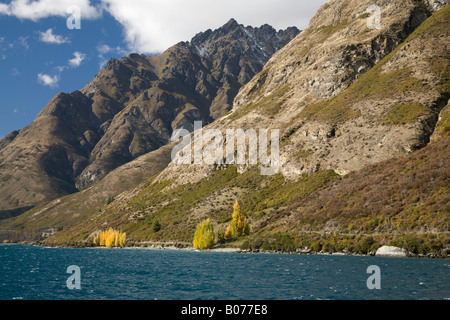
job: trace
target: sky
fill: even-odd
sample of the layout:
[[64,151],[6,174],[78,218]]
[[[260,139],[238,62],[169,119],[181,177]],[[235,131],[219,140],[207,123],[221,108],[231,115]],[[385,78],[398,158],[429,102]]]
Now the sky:
[[304,30],[318,9],[327,0],[229,0],[225,1],[213,0],[14,0],[6,1],[0,0],[0,139],[9,133],[27,126],[58,92],[72,92],[83,88],[111,58],[119,59],[132,53],[152,55],[160,53],[181,41],[188,41],[198,33],[211,29],[217,29],[232,18],[236,19],[239,23],[256,27],[266,24],[272,25],[277,30],[293,26]]

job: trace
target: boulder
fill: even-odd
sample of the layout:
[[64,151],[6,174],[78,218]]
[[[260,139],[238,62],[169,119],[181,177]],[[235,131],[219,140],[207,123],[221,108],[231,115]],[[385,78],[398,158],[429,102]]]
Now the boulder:
[[377,250],[375,254],[375,256],[394,257],[407,257],[408,255],[407,251],[404,249],[392,246],[383,246]]

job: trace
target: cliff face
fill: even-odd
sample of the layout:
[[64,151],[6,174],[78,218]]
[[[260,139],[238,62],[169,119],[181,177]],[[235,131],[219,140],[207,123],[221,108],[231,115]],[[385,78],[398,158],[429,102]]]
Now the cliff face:
[[134,54],[119,60],[113,59],[81,90],[69,94],[61,93],[54,97],[38,116],[35,121],[24,129],[12,133],[0,141],[0,216],[7,217],[61,196],[93,185],[114,169],[162,146],[168,142],[173,131],[179,128],[192,129],[195,119],[208,123],[225,114],[231,109],[233,99],[242,85],[248,82],[264,65],[271,56],[299,33],[299,29],[293,28],[278,32],[268,25],[259,28],[245,27],[232,20],[217,30],[201,33],[188,42],[179,43],[160,55],[150,57]]

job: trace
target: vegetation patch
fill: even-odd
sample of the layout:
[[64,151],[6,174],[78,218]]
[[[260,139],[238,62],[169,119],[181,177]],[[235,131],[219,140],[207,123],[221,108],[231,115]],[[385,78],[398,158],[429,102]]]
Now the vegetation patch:
[[440,116],[440,118],[436,128],[436,133],[441,136],[445,137],[450,135],[450,104],[449,104],[441,111]]
[[344,29],[350,25],[350,23],[349,19],[346,19],[335,25],[333,25],[323,26],[319,28],[319,32],[323,35],[323,40],[327,39],[328,38],[337,32]]
[[442,235],[412,233],[414,234],[393,235],[389,236],[383,235],[357,234],[330,233],[316,232],[304,233],[282,232],[258,234],[246,239],[241,245],[241,249],[245,250],[256,251],[263,250],[281,252],[295,252],[297,251],[309,253],[332,253],[341,252],[351,254],[374,254],[378,249],[384,245],[395,246],[406,249],[409,253],[417,255],[433,255],[443,257],[447,256],[448,238]]
[[396,105],[388,112],[384,118],[384,123],[390,125],[398,125],[412,123],[416,122],[419,117],[430,113],[430,110],[426,108],[420,103],[407,103],[403,104]]
[[281,109],[284,103],[288,98],[289,91],[293,88],[288,84],[286,84],[269,95],[262,98],[256,103],[250,103],[240,108],[230,116],[230,120],[235,120],[240,118],[254,110],[258,110],[270,116],[276,115]]

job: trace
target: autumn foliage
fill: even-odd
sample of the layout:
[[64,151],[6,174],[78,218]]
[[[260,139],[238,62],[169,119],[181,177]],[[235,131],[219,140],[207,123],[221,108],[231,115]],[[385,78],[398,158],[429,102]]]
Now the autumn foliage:
[[126,233],[123,233],[114,229],[110,228],[110,229],[104,231],[96,235],[93,241],[95,245],[109,247],[122,247],[125,245],[126,239]]
[[193,245],[194,248],[202,250],[207,249],[213,246],[215,237],[214,232],[213,226],[210,220],[208,219],[203,221],[199,224],[198,225],[194,236]]
[[236,201],[233,207],[234,211],[233,210],[232,220],[229,226],[226,228],[225,233],[225,238],[228,239],[236,238],[244,235],[248,235],[250,232],[250,228],[249,223],[247,219],[243,214],[241,211],[240,205],[239,205],[238,201]]

